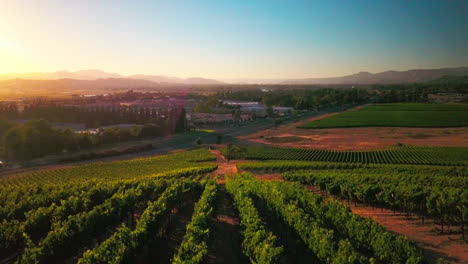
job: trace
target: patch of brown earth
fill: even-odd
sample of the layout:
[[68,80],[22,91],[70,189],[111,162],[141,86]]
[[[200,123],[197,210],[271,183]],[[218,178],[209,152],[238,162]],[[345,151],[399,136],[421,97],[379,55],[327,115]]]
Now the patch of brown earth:
[[216,170],[211,173],[212,178],[213,177],[218,177],[218,183],[223,184],[225,183],[224,175],[231,175],[238,172],[237,168],[236,163],[232,161],[228,162],[219,149],[210,149],[211,153],[216,156],[216,160],[218,167]]
[[265,140],[272,143],[288,143],[297,142],[301,142],[309,138],[304,137],[292,136],[282,135],[284,136],[276,137],[266,137]]
[[285,147],[317,149],[346,150],[360,150],[381,149],[390,147],[400,143],[405,145],[418,146],[468,146],[468,127],[452,128],[411,128],[383,127],[349,128],[317,129],[300,129],[296,127],[302,123],[324,118],[334,114],[327,114],[301,122],[280,126],[241,137],[243,139],[253,142]]
[[231,216],[223,215],[218,215],[216,218],[216,220],[222,223],[225,223],[229,225],[239,225],[239,219]]

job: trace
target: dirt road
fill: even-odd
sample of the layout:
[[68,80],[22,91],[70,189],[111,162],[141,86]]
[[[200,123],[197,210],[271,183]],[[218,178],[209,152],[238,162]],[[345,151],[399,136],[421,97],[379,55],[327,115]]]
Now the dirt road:
[[219,149],[210,150],[210,152],[216,156],[216,160],[218,167],[216,170],[211,173],[212,176],[216,176],[218,177],[218,181],[220,184],[224,184],[225,180],[224,175],[232,175],[238,172],[238,170],[235,162],[234,161],[228,162],[226,158],[224,157]]

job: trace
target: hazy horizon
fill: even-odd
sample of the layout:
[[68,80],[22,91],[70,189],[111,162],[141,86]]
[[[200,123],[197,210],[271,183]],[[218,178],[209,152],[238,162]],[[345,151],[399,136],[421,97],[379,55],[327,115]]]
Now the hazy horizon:
[[433,69],[465,66],[468,60],[467,43],[468,20],[467,16],[468,4],[462,1],[388,2],[362,1],[349,2],[333,1],[195,1],[191,2],[175,1],[146,2],[142,1],[95,1],[65,2],[52,0],[34,1],[19,0],[1,4],[0,15],[4,23],[0,24],[0,74],[88,70],[97,69],[126,76],[137,74],[172,76],[182,78],[199,77],[219,80],[324,78],[349,75],[363,71],[373,73],[391,70],[402,71],[413,69]]
[[[46,72],[20,72],[0,73],[0,80],[5,76],[11,76],[14,78],[22,78],[22,76],[31,76],[35,75],[61,73],[78,74],[81,72],[85,72],[92,71],[101,72],[104,74],[115,74],[119,76],[103,78],[99,77],[95,79],[119,78],[123,78],[132,77],[140,75],[153,76],[158,76],[172,78],[188,79],[193,78],[198,78],[214,80],[230,83],[249,81],[253,83],[260,83],[270,81],[281,81],[298,79],[315,79],[338,78],[364,72],[374,74],[382,72],[373,72],[364,70],[347,74],[340,76],[331,76],[317,77],[311,76],[303,78],[283,78],[279,77],[275,78],[241,78],[243,77],[235,78],[211,78],[203,76],[179,76],[160,74],[156,73],[152,74],[151,73],[145,74],[137,73],[129,74],[125,74],[98,69],[81,69],[77,70],[61,70]],[[396,72],[402,72],[412,70],[428,70],[460,68],[467,68],[468,66],[460,65],[462,66],[445,67],[429,69],[430,68],[424,69],[404,69]],[[397,70],[390,69],[382,71],[383,72],[395,71]],[[51,79],[49,78],[41,78],[44,79]]]

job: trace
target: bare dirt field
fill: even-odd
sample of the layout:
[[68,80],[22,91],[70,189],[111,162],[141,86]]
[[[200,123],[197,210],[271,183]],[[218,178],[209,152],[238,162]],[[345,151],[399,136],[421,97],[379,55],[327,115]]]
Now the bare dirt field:
[[468,146],[468,127],[452,128],[426,128],[382,127],[352,128],[314,129],[305,129],[295,128],[299,125],[330,116],[337,113],[329,113],[300,122],[281,126],[260,131],[256,133],[240,137],[242,139],[252,142],[267,144],[284,147],[319,149],[342,150],[363,150],[380,149],[393,146],[399,143],[406,145],[419,146]]

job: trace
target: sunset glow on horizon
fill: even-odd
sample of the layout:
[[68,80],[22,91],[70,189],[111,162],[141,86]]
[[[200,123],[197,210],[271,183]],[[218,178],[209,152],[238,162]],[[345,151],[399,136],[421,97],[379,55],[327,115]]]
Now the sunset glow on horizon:
[[63,1],[57,0],[35,1],[20,0],[0,2],[0,74],[68,70],[98,69],[123,75],[148,74],[184,77],[202,77],[219,79],[250,78],[304,78],[341,76],[362,71],[377,72],[389,70],[400,70],[465,66],[468,61],[468,17],[468,4],[464,1],[286,1],[279,0],[237,1]]

